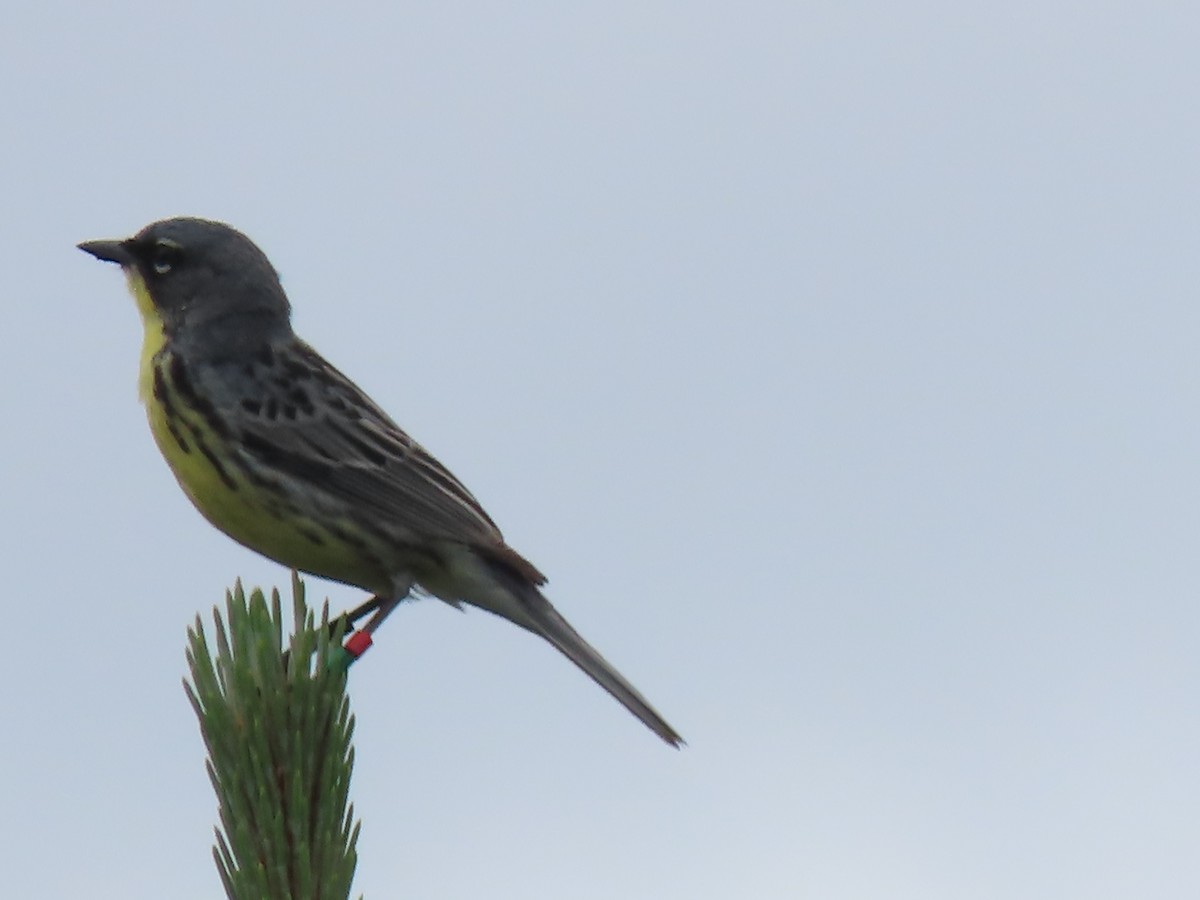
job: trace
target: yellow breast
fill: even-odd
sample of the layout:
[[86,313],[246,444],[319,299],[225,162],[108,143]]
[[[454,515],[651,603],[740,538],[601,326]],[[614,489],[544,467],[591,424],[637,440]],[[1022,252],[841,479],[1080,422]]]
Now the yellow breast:
[[377,558],[360,542],[348,542],[344,536],[352,526],[346,521],[324,521],[305,512],[307,505],[294,493],[305,489],[300,485],[288,485],[280,478],[276,489],[265,487],[271,473],[261,472],[257,481],[248,477],[225,442],[226,438],[206,420],[204,414],[190,406],[172,381],[171,354],[163,322],[140,275],[131,271],[127,277],[145,328],[139,371],[139,391],[155,442],[187,497],[209,522],[236,541],[287,566],[376,591],[386,591],[392,580]]
[[166,337],[164,323],[154,304],[144,281],[138,272],[132,268],[126,268],[126,273],[129,289],[134,298],[144,326],[144,335],[139,370],[138,386],[139,398],[149,409],[153,395],[153,359],[166,343]]

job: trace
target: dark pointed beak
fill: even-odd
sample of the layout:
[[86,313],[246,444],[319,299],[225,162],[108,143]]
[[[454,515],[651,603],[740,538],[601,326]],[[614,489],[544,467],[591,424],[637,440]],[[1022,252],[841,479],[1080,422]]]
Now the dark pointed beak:
[[132,263],[134,258],[127,246],[128,242],[121,240],[95,240],[77,244],[78,248],[92,255],[100,260],[118,263],[124,267]]

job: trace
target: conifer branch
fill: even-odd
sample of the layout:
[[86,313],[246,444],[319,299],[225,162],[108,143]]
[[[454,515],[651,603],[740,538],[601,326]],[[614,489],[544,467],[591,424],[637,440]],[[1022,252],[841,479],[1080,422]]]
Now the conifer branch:
[[226,596],[226,616],[214,607],[216,654],[212,653],[199,617],[188,633],[187,659],[191,676],[183,685],[199,720],[208,753],[207,770],[218,799],[220,824],[212,852],[229,900],[347,900],[356,864],[356,843],[359,831],[348,797],[354,753],[351,740],[354,724],[345,690],[348,657],[341,647],[341,624],[331,630],[326,603],[319,627],[307,606],[302,581],[293,574],[294,629],[285,652],[280,594],[273,589],[270,605],[257,588],[247,599],[240,582]]

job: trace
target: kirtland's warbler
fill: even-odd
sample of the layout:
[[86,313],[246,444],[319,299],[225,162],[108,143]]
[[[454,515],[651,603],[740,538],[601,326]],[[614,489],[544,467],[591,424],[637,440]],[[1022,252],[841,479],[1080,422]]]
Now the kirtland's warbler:
[[138,385],[155,441],[189,499],[212,524],[237,541],[289,567],[359,587],[375,595],[350,616],[373,614],[365,629],[372,632],[415,587],[456,606],[467,603],[500,616],[546,639],[664,740],[677,747],[682,739],[623,676],[578,634],[541,593],[545,578],[535,566],[506,544],[498,528],[469,491],[355,385],[292,332],[290,306],[276,272],[262,251],[246,236],[225,224],[194,218],[175,218],[153,223],[129,239],[82,242],[80,249],[123,268],[145,327]]

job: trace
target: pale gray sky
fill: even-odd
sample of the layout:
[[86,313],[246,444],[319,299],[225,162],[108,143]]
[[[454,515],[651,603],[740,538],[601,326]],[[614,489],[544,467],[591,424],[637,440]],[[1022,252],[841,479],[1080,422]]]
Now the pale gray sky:
[[[367,897],[474,898],[1193,898],[1200,894],[1200,733],[1198,240],[1200,236],[1199,8],[1190,3],[711,3],[284,5],[14,4],[0,32],[3,328],[1,399],[9,420],[1,467],[10,639],[3,657],[0,857],[11,897],[214,898],[221,890],[208,852],[215,815],[197,729],[181,689],[185,627],[239,575],[252,584],[287,584],[287,573],[218,535],[188,505],[155,451],[134,392],[140,326],[118,273],[73,249],[78,240],[125,235],[164,215],[195,214],[228,220],[260,242],[285,277],[299,331],[358,382],[477,493],[513,544],[549,574],[551,599],[664,713],[691,745],[672,753],[545,644],[496,619],[427,602],[396,613],[352,679],[359,753],[353,795],[364,824],[357,886]],[[313,581],[310,590],[349,607],[359,593]]]

